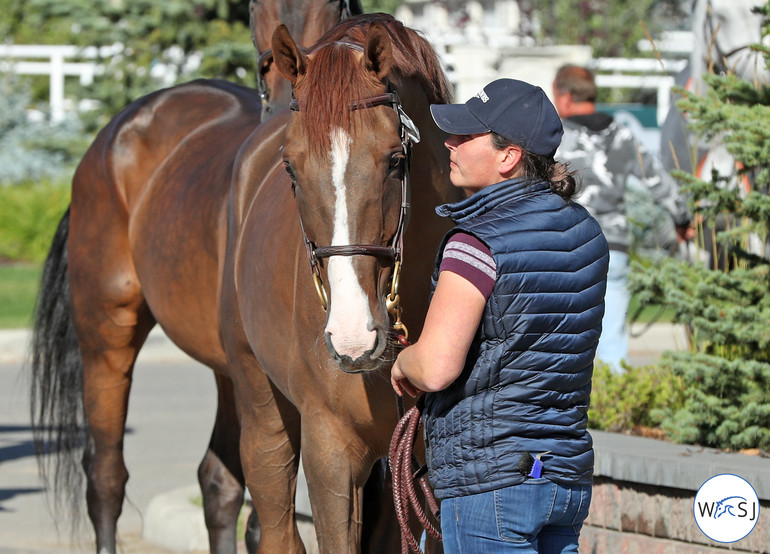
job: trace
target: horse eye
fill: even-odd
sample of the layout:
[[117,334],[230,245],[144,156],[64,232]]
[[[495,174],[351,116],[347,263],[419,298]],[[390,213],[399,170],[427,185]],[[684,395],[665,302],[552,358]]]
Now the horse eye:
[[272,59],[263,63],[259,70],[260,75],[264,77],[269,71],[272,63]]
[[292,180],[292,181],[296,181],[296,178],[292,169],[291,166],[290,162],[286,161],[283,162],[284,168],[287,173]]
[[398,152],[391,155],[389,162],[389,171],[403,171],[406,158],[405,157],[402,152]]

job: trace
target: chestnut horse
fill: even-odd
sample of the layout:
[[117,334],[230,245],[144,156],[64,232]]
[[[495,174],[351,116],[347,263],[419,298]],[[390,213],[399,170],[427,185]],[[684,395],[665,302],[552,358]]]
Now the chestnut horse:
[[[116,522],[121,512],[128,473],[123,460],[123,438],[134,362],[151,328],[158,323],[184,352],[214,369],[218,393],[218,409],[211,440],[198,472],[212,552],[236,552],[236,521],[245,490],[239,454],[239,426],[225,354],[218,335],[219,294],[226,230],[225,209],[234,162],[241,144],[260,122],[260,97],[256,91],[219,80],[199,80],[148,95],[130,104],[104,128],[86,153],[74,177],[71,206],[59,225],[44,271],[35,324],[31,366],[31,403],[33,426],[44,478],[51,481],[59,499],[69,500],[68,512],[78,519],[81,472],[76,458],[85,441],[83,463],[87,476],[87,502],[99,552],[112,553],[116,548]],[[350,10],[345,0],[265,0],[251,4],[252,33],[257,50],[268,50],[275,27],[286,21],[305,45],[310,45]],[[271,109],[288,105],[291,95],[289,88],[271,95]],[[276,70],[268,66],[261,75],[270,88]],[[256,532],[253,520],[247,542],[253,547]],[[47,448],[54,452],[50,459],[41,456]]]
[[[285,27],[279,27],[273,38],[274,63],[293,87],[292,113],[280,113],[261,125],[245,142],[236,161],[227,218],[228,228],[220,298],[220,334],[227,356],[242,428],[241,453],[244,475],[262,525],[260,552],[304,552],[294,521],[294,494],[300,450],[321,552],[361,552],[364,487],[377,460],[385,456],[398,417],[396,400],[389,384],[389,370],[396,352],[388,299],[403,306],[405,322],[416,335],[426,312],[435,250],[449,225],[433,212],[436,205],[459,198],[448,180],[448,162],[443,135],[432,122],[428,105],[448,101],[448,91],[438,58],[424,38],[384,14],[347,18],[324,36],[307,54],[300,50]],[[390,529],[396,545],[381,550],[397,550],[398,529]]]

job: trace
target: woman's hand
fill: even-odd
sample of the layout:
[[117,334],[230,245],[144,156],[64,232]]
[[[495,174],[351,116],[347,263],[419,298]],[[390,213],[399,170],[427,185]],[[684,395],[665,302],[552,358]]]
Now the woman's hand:
[[424,392],[413,385],[405,375],[401,369],[398,359],[397,359],[392,368],[391,373],[391,383],[393,388],[397,395],[401,396],[405,393],[412,397],[416,397],[424,393]]
[[413,397],[418,396],[425,392],[437,392],[449,386],[462,373],[470,346],[480,323],[486,301],[484,297],[474,285],[463,277],[449,271],[441,271],[437,284],[420,337],[415,343],[400,352],[391,370],[391,383],[396,393],[401,397],[405,393]]

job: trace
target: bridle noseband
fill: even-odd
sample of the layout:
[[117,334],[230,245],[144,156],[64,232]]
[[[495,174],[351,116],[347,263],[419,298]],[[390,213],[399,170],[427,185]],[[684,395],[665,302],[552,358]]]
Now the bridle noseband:
[[[402,322],[398,291],[403,250],[404,231],[408,217],[409,205],[409,177],[411,161],[411,147],[420,141],[419,130],[404,111],[397,92],[389,86],[388,92],[370,97],[355,100],[349,105],[350,110],[368,109],[380,106],[390,106],[399,116],[399,130],[405,166],[401,177],[401,201],[398,222],[394,236],[389,246],[366,244],[316,246],[307,236],[301,216],[299,217],[301,229],[316,289],[324,311],[328,310],[328,300],[321,275],[319,260],[335,256],[370,256],[391,261],[393,268],[389,293],[385,300],[388,311],[395,319],[393,329],[402,332],[403,340],[408,339],[408,331]],[[345,42],[335,42],[322,45],[337,44],[363,51],[361,45]],[[295,98],[290,102],[290,109],[295,112],[300,111],[300,102]]]

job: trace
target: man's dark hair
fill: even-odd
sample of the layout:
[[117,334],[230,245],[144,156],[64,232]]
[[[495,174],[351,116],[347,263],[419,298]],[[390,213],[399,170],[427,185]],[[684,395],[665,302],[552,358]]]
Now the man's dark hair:
[[554,87],[558,93],[562,94],[567,93],[571,95],[573,102],[588,102],[595,103],[597,98],[597,89],[593,73],[587,68],[574,65],[564,65],[558,69],[554,81]]

